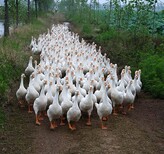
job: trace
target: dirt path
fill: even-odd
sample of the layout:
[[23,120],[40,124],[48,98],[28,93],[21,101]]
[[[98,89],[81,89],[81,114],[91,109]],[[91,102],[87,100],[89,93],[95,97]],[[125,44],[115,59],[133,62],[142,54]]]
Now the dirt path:
[[101,153],[106,154],[110,153],[119,154],[144,153],[148,153],[152,154],[157,153],[164,153],[164,135],[163,128],[164,105],[162,100],[157,100],[146,98],[142,95],[136,102],[136,106],[135,110],[131,112],[126,116],[120,115],[116,117],[112,115],[107,123],[108,130],[101,130],[99,126],[99,120],[97,116],[96,111],[92,114],[92,127],[85,126],[86,117],[84,115],[77,125],[77,131],[73,132],[69,130],[67,125],[65,126],[59,126],[55,131],[50,131],[49,128],[48,120],[44,121],[43,125],[40,127],[34,127],[37,129],[37,133],[35,135],[34,144],[35,153],[41,153],[43,154],[52,153],[71,154],[76,153],[80,154],[85,153],[92,153],[96,154]]
[[163,119],[164,115],[164,104],[163,100],[152,99],[148,97],[147,98],[145,94],[141,94],[135,103],[135,109],[127,114],[126,116],[121,115],[115,116],[111,116],[106,124],[108,126],[108,130],[100,130],[100,123],[95,109],[92,115],[92,127],[85,126],[86,116],[84,115],[77,124],[77,131],[70,131],[67,125],[63,126],[60,126],[53,131],[50,131],[49,126],[49,122],[47,118],[44,119],[41,126],[36,126],[35,123],[34,114],[28,114],[26,109],[20,109],[15,105],[8,106],[6,109],[7,115],[7,122],[4,129],[5,131],[0,133],[0,153],[15,154],[24,154],[28,153],[39,154],[37,153],[44,154],[78,154],[99,154],[97,153],[108,154],[110,153],[115,154],[133,154],[131,153],[140,154],[164,154],[164,123]]

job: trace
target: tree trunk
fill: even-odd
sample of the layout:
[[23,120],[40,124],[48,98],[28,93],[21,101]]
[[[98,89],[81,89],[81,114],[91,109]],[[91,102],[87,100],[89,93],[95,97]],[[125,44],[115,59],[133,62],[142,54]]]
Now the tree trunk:
[[40,0],[38,0],[38,9],[41,13],[42,9],[42,5]]
[[16,27],[18,27],[19,21],[19,13],[18,10],[19,12],[18,0],[16,0]]
[[9,35],[9,22],[8,9],[8,0],[4,0],[5,10],[5,15],[4,20],[5,18],[4,23],[4,35],[5,37]]
[[38,17],[38,0],[35,0],[35,13],[37,19]]
[[28,0],[28,5],[27,3],[28,7],[27,10],[27,14],[28,22],[30,22],[30,0]]

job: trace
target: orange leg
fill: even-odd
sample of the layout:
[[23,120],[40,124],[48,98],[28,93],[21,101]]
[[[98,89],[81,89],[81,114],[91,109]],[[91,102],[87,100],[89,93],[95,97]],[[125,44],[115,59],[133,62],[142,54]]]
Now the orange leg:
[[50,129],[53,130],[54,130],[55,126],[54,128],[54,124],[52,120],[50,123]]
[[128,109],[130,112],[131,108],[131,104],[128,105]]
[[39,121],[40,120],[44,120],[43,115],[42,117],[42,113],[41,112],[38,116]]
[[131,104],[131,109],[134,109],[134,104]]
[[103,121],[101,118],[101,128],[104,130],[108,129],[106,128],[108,127],[104,126]]
[[41,123],[39,121],[39,117],[40,116],[36,115],[36,125],[41,125]]
[[65,125],[64,121],[64,117],[62,115],[60,125],[63,126]]
[[31,108],[31,104],[28,104],[28,113],[33,113],[32,109]]
[[58,127],[55,121],[53,123],[54,128],[57,128]]
[[72,124],[72,128],[75,129],[76,129],[75,124],[76,123]]
[[116,110],[114,106],[113,109],[113,115],[115,115],[115,116],[119,114],[115,112],[117,111]]
[[107,121],[108,119],[108,117],[102,117],[103,122],[104,121]]
[[89,114],[88,116],[88,120],[86,124],[87,126],[91,126],[91,119]]
[[76,128],[71,126],[71,124],[72,123],[68,122],[68,125],[71,130],[76,130]]

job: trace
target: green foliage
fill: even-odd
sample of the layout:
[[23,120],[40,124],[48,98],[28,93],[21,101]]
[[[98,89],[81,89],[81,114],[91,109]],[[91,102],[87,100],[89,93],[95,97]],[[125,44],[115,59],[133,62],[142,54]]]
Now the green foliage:
[[154,97],[156,97],[164,99],[164,59],[164,54],[162,55],[151,55],[149,54],[145,56],[143,54],[143,59],[139,64],[142,71],[142,80],[144,84],[143,85],[144,90],[151,93]]
[[18,76],[16,75],[21,73],[20,70],[22,69],[16,68],[16,67],[14,62],[6,61],[3,59],[3,63],[1,63],[0,72],[1,72],[0,77],[0,93],[4,95],[6,91],[9,87],[8,86],[12,83],[9,83],[13,80],[16,80],[14,79]]
[[92,30],[91,31],[91,26],[88,24],[84,24],[82,28],[82,34],[83,32],[86,36],[87,35],[91,34]]

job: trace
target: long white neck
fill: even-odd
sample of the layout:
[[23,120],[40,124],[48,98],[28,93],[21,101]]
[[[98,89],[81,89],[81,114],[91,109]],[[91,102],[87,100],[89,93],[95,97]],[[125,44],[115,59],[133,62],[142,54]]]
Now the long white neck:
[[59,92],[60,91],[56,90],[55,95],[53,101],[54,104],[59,104]]
[[89,90],[88,95],[88,99],[92,99],[92,97],[93,91],[91,90]]
[[24,87],[24,77],[22,75],[21,80],[20,87]]
[[78,108],[78,103],[77,98],[78,100],[78,95],[76,93],[75,98],[75,100],[73,104],[74,107],[77,108]]
[[30,58],[29,62],[29,66],[33,67],[32,62],[32,58]]
[[43,84],[40,94],[40,95],[44,96],[42,95],[45,95],[45,90],[44,92],[45,86],[45,84]]

